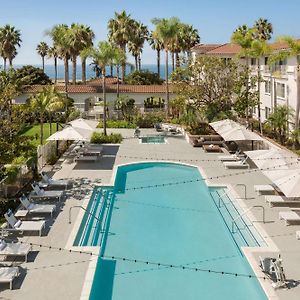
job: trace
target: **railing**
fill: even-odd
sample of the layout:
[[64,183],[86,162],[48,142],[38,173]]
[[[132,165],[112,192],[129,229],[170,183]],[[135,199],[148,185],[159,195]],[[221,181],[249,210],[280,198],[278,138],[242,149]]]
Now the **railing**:
[[234,224],[238,229],[238,227],[236,223],[237,220],[242,219],[242,217],[254,208],[262,208],[263,223],[265,223],[265,210],[264,206],[258,205],[256,205],[251,207],[245,211],[232,221],[232,233],[234,233]]
[[276,65],[268,66],[270,65],[265,65],[263,70],[264,70],[265,73],[269,73],[278,72],[281,74],[285,74],[287,70],[287,66],[285,65]]
[[[244,188],[244,197],[241,199],[247,199],[247,188],[246,184],[240,183],[233,185],[232,188],[227,188],[228,191],[234,191],[233,188],[235,186],[243,186]],[[225,189],[221,195],[217,192],[218,196],[218,206],[220,209],[221,205],[221,200],[225,206],[225,204],[224,202],[221,198],[221,196],[226,195],[228,194],[226,192]]]
[[99,222],[101,222],[101,220],[93,214],[91,213],[85,208],[81,206],[77,205],[70,207],[69,210],[69,224],[71,224],[71,212],[73,208],[80,208],[87,212],[89,216],[90,215],[91,216]]

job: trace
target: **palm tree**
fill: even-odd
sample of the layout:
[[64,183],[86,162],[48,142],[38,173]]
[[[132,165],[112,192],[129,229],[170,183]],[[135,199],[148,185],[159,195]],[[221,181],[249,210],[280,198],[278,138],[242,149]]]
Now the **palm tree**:
[[49,86],[47,87],[46,87],[40,92],[30,97],[29,101],[32,108],[39,114],[40,124],[41,125],[40,130],[40,143],[42,146],[43,142],[43,125],[47,114],[61,109],[64,108],[64,102],[62,97],[56,91],[54,86]]
[[49,48],[48,52],[48,56],[49,58],[53,58],[54,60],[55,75],[55,79],[54,80],[56,84],[57,82],[57,60],[59,57],[59,52],[56,46],[53,46]]
[[[109,41],[113,44],[118,45],[126,54],[126,46],[131,39],[132,37],[134,25],[134,21],[131,17],[130,14],[126,14],[126,13],[127,12],[123,11],[119,13],[115,12],[115,18],[109,20],[108,23],[108,31]],[[122,66],[122,82],[124,81],[125,73],[125,69],[126,65],[124,63]]]
[[117,98],[119,98],[119,88],[120,66],[123,66],[121,65],[126,64],[126,55],[123,51],[122,49],[118,48],[114,48],[113,63],[116,67],[117,73]]
[[[99,78],[102,72],[101,69],[95,60],[93,60],[90,64],[91,67],[92,65],[92,69],[95,73],[95,78]],[[91,48],[90,50],[89,48],[90,52],[88,53],[88,57],[90,56],[91,52]]]
[[169,86],[168,75],[169,77],[168,70],[168,55],[169,51],[173,44],[180,26],[180,21],[177,17],[173,17],[169,19],[153,19],[152,22],[156,26],[155,33],[156,35],[161,41],[165,50],[165,59],[166,93],[166,115],[168,115],[169,107]]
[[66,95],[68,94],[69,72],[69,60],[71,56],[72,45],[71,44],[68,25],[63,24],[58,24],[60,25],[55,25],[50,31],[46,33],[48,35],[53,39],[53,44],[57,49],[60,57],[63,59],[64,63],[64,69],[65,89]]
[[40,42],[37,46],[36,50],[39,55],[41,56],[42,60],[42,67],[44,73],[44,63],[45,57],[48,53],[49,49],[49,46],[44,42]]
[[4,25],[6,26],[0,28],[0,52],[2,57],[4,61],[4,72],[6,69],[6,63],[8,59],[10,66],[12,66],[12,62],[15,57],[17,53],[17,46],[20,47],[22,41],[20,31],[15,29],[15,27],[10,25]]
[[[231,40],[234,43],[240,46],[241,48],[241,52],[240,50],[239,56],[244,57],[246,62],[246,91],[245,95],[247,99],[246,101],[248,102],[249,90],[249,58],[251,55],[252,48],[252,43],[254,39],[254,38],[253,34],[255,30],[251,28],[250,27],[249,29],[247,25],[242,25],[237,28],[232,35]],[[249,123],[249,106],[247,103],[247,108],[246,115],[247,123]]]
[[106,101],[106,66],[108,66],[113,63],[112,62],[114,57],[114,49],[110,43],[105,41],[101,41],[103,42],[99,42],[98,47],[92,49],[90,55],[91,57],[97,65],[101,68],[102,74],[102,79],[103,99],[103,104],[104,102],[103,110],[104,108],[103,117],[103,125],[104,135],[107,135],[106,124],[106,106],[107,108]]
[[158,78],[160,78],[160,52],[163,48],[163,44],[162,43],[156,35],[156,34],[153,30],[150,35],[149,40],[148,40],[151,47],[151,48],[157,52],[157,70]]
[[271,36],[273,32],[273,27],[271,23],[266,19],[259,18],[255,23],[254,27],[255,31],[255,38],[257,39],[266,41],[271,39]]
[[277,42],[281,43],[285,43],[288,45],[288,49],[282,50],[280,52],[274,53],[270,59],[270,63],[273,63],[277,61],[286,59],[291,57],[295,57],[297,61],[296,71],[297,77],[297,98],[295,114],[295,129],[296,131],[299,127],[299,122],[300,100],[300,41],[291,37],[288,36],[278,37]]
[[135,59],[136,70],[141,70],[141,56],[142,50],[144,43],[148,38],[149,34],[149,32],[146,26],[140,22],[138,22],[134,21],[133,28],[133,34],[131,38],[128,43],[128,48],[130,52],[131,52]]
[[180,33],[181,35],[182,51],[186,52],[188,57],[190,57],[191,53],[191,48],[195,46],[196,44],[200,43],[200,38],[199,33],[197,29],[193,28],[193,26],[188,24],[182,24]]

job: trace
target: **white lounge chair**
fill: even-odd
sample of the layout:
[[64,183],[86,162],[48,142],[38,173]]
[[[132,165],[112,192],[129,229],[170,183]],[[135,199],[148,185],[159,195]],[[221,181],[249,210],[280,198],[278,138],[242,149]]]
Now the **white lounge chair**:
[[56,209],[56,205],[48,204],[39,204],[31,203],[25,195],[24,195],[19,198],[19,199],[22,205],[29,213],[34,214],[50,214],[52,218],[54,212]]
[[279,212],[279,218],[280,220],[284,220],[286,225],[299,224],[300,224],[300,212],[299,210],[297,211],[293,210],[291,211],[287,211]]
[[254,190],[259,194],[266,193],[270,193],[275,191],[273,186],[269,184],[265,185],[254,185]]
[[64,192],[62,191],[46,191],[43,189],[41,189],[37,183],[30,184],[32,185],[33,190],[30,194],[30,199],[51,199],[56,198],[60,201],[64,194]]
[[32,249],[32,246],[30,245],[25,244],[17,242],[16,243],[12,242],[7,242],[2,239],[0,239],[0,255],[3,256],[24,256],[25,258],[25,262],[27,262],[27,258],[29,253]]
[[239,161],[223,162],[223,163],[225,167],[225,168],[232,169],[243,169],[247,168],[248,169],[250,167],[248,163],[246,163],[247,157],[243,160]]
[[41,184],[46,184],[47,186],[54,187],[52,186],[58,187],[62,187],[66,189],[67,187],[71,187],[72,185],[72,181],[70,180],[54,180],[47,175],[48,174],[42,171],[40,174],[42,176],[42,180]]
[[13,287],[13,282],[14,278],[16,278],[19,274],[19,268],[17,267],[0,267],[0,283],[9,283],[10,285],[10,289],[14,288]]
[[279,206],[283,207],[285,206],[289,207],[294,206],[299,206],[300,204],[300,200],[296,200],[293,198],[289,198],[277,195],[266,195],[265,198],[266,202],[270,204],[268,205],[271,207],[275,206]]
[[97,161],[99,156],[90,155],[86,156],[80,155],[74,159],[76,160],[74,161],[79,162],[95,162]]
[[218,159],[222,161],[222,162],[226,162],[226,161],[230,162],[235,161],[233,162],[238,161],[240,161],[244,159],[244,156],[239,155],[235,154],[231,154],[233,155],[226,155],[218,156]]
[[8,209],[7,213],[4,214],[6,221],[7,219],[8,226],[12,227],[11,228],[7,228],[4,230],[8,230],[20,232],[38,232],[40,236],[42,235],[42,231],[45,226],[45,221],[25,221],[17,220],[10,209],[9,211]]

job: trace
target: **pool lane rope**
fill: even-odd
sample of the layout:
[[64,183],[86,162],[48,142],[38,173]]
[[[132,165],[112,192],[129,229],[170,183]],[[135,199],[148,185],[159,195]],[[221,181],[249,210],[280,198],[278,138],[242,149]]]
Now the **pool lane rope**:
[[[149,265],[153,266],[171,268],[181,270],[185,270],[198,272],[202,272],[221,275],[226,275],[236,277],[240,277],[252,279],[261,279],[265,280],[270,278],[266,276],[257,276],[252,274],[234,273],[236,272],[220,271],[196,267],[192,267],[183,265],[169,264],[157,262],[135,259],[124,257],[119,256],[101,255],[90,252],[84,251],[75,250],[67,249],[60,247],[54,247],[52,246],[33,243],[27,243],[20,241],[20,243],[41,248],[45,248],[49,250],[61,251],[65,251],[70,253],[83,254],[91,256],[99,257],[103,259],[110,259],[119,261]],[[71,262],[63,264],[53,265],[41,267],[34,268],[30,268],[29,270],[42,269],[57,267],[65,265],[68,265],[76,263],[81,263],[90,261],[90,259],[88,260],[75,262]]]

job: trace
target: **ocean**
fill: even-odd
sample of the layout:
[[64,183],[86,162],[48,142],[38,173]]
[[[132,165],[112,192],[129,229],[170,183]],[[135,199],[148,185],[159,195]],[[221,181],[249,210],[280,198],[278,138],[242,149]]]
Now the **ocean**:
[[[54,79],[55,72],[54,67],[54,65],[48,64],[46,65],[45,66],[45,73],[52,79]],[[148,70],[155,73],[157,72],[157,65],[155,64],[143,64],[142,67],[143,70]],[[95,78],[95,73],[92,69],[92,68],[88,63],[87,65],[87,79],[90,79]],[[58,79],[64,79],[64,69],[63,65],[58,65]],[[81,65],[77,65],[77,73],[76,71],[77,80],[81,80],[82,74],[81,69]],[[165,80],[165,65],[161,65],[160,70],[160,77]],[[128,74],[135,70],[133,69],[128,66],[126,68],[126,74]],[[72,71],[72,67],[70,63],[69,68],[69,75],[71,81]],[[106,73],[107,75],[111,75],[110,71],[110,67],[106,67]],[[23,66],[24,65],[14,65],[15,68],[19,68]],[[169,66],[169,74],[171,74],[172,70],[172,66]],[[113,75],[116,76],[116,68],[114,68],[113,71]],[[42,68],[42,67],[41,63],[40,65],[32,65],[36,67]],[[121,72],[121,67],[120,69],[120,74]]]

